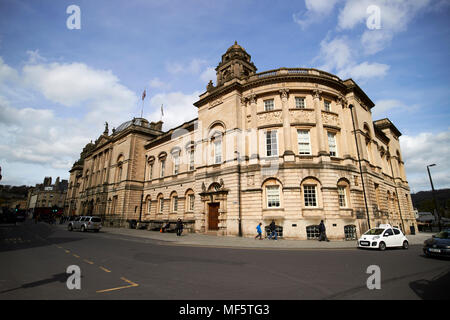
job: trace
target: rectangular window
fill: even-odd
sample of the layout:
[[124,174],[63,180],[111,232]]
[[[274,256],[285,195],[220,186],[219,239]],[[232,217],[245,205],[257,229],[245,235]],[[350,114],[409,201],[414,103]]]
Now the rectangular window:
[[194,204],[195,196],[193,195],[189,195],[189,211],[194,211]]
[[267,131],[266,134],[266,156],[270,157],[271,156],[276,156],[278,155],[277,138],[277,131]]
[[165,173],[165,160],[161,160],[161,170],[160,177],[164,177]]
[[330,132],[328,132],[328,142],[330,154],[330,156],[337,156],[337,150],[335,134]]
[[299,154],[302,155],[310,155],[311,153],[310,139],[310,135],[308,130],[297,130],[298,136],[298,144]]
[[149,179],[151,180],[153,176],[153,164],[150,164],[150,166]]
[[194,164],[195,159],[195,155],[194,150],[191,150],[189,153],[189,170],[192,171],[193,171],[195,167],[195,162]]
[[296,97],[295,100],[295,104],[297,109],[302,109],[306,108],[305,99],[304,97]]
[[174,173],[176,176],[179,172],[179,157],[178,155],[174,155],[173,157],[174,161]]
[[324,110],[327,111],[331,111],[331,102],[327,100],[324,100]]
[[342,186],[338,186],[338,192],[339,206],[342,207],[346,207],[346,188]]
[[276,208],[280,207],[280,199],[279,186],[268,186],[266,187],[267,199],[267,207],[270,208]]
[[264,100],[264,103],[265,111],[269,111],[274,110],[274,100],[272,99],[268,100]]
[[178,210],[178,197],[176,196],[174,197],[173,198],[173,212],[177,212]]
[[222,163],[222,146],[221,139],[215,139],[214,142],[214,162],[215,164],[219,164]]
[[304,197],[305,207],[317,207],[316,190],[316,186],[314,185],[306,185],[303,187],[304,193]]
[[163,214],[161,213],[163,213],[164,205],[164,200],[165,199],[161,198],[159,200],[159,213]]

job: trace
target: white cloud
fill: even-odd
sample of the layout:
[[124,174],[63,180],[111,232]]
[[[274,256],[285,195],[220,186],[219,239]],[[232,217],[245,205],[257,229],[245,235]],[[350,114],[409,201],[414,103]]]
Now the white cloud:
[[408,181],[414,192],[422,190],[429,190],[431,189],[426,166],[435,163],[437,165],[430,168],[435,189],[450,188],[450,175],[448,169],[450,166],[450,128],[446,131],[438,133],[423,132],[413,136],[404,135],[400,137],[400,141],[403,158],[405,162],[405,167]]
[[372,30],[366,29],[360,39],[366,54],[373,54],[382,50],[390,44],[395,34],[407,30],[407,27],[418,14],[430,6],[432,0],[398,0],[394,1],[390,0],[348,0],[338,15],[338,29],[343,30],[349,30],[354,28],[359,25],[364,24],[364,28],[369,15],[366,10],[370,6],[377,6],[380,10],[380,15],[381,29],[376,29]]
[[204,70],[200,76],[200,78],[203,82],[207,83],[211,80],[212,80],[214,84],[217,81],[215,81],[217,77],[216,73],[215,68],[211,67],[209,67],[205,70]]
[[153,121],[157,121],[161,119],[161,115],[160,108],[162,104],[163,106],[164,115],[162,119],[164,123],[162,128],[166,131],[171,129],[187,121],[197,118],[197,108],[192,104],[198,100],[201,92],[195,92],[191,94],[184,94],[180,92],[172,92],[170,93],[163,93],[155,95],[151,98],[150,103],[153,107],[155,111],[151,113],[147,118]]
[[[138,101],[137,95],[120,83],[119,79],[110,71],[94,69],[82,63],[44,63],[37,50],[29,53],[30,58],[21,71],[8,67],[0,57],[0,89],[0,159],[2,168],[9,168],[8,175],[4,174],[3,183],[19,184],[40,182],[43,175],[57,175],[68,178],[68,171],[86,143],[97,138],[103,131],[104,122],[108,121],[112,127],[130,119]],[[25,179],[20,171],[20,166],[27,167],[32,176]],[[63,116],[69,106],[71,117]],[[38,107],[47,104],[45,108]],[[27,94],[27,98],[20,98]]]
[[160,79],[156,77],[156,78],[151,79],[149,84],[151,88],[162,89],[170,87],[170,85],[160,80]]
[[343,69],[338,70],[338,76],[342,78],[351,78],[355,80],[361,80],[363,81],[369,78],[383,78],[387,73],[390,67],[388,65],[379,63],[373,63],[363,62],[356,65],[351,64]]
[[352,43],[347,37],[343,36],[344,37],[337,37],[331,40],[325,39],[321,42],[319,55],[313,60],[322,62],[323,64],[317,68],[336,74],[341,78],[351,78],[355,80],[359,80],[364,81],[370,78],[381,78],[385,76],[390,67],[388,65],[379,63],[372,63],[365,61],[358,64],[354,61],[357,61],[357,52],[352,47]]
[[306,29],[309,26],[314,23],[318,23],[324,18],[328,16],[333,10],[335,6],[340,0],[305,0],[306,12],[293,14],[293,21],[300,25],[302,29]]

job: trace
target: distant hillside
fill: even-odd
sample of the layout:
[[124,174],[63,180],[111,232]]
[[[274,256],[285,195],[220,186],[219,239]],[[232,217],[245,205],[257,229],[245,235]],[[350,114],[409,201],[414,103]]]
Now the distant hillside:
[[[417,208],[421,212],[433,212],[434,207],[433,202],[433,198],[432,191],[422,191],[411,195],[414,207]],[[450,189],[441,189],[435,190],[436,200],[439,207],[443,216],[449,217],[450,209]]]

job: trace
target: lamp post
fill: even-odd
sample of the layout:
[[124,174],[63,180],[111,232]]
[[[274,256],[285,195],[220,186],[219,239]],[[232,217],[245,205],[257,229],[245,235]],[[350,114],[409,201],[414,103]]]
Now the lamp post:
[[437,165],[435,164],[430,164],[432,165],[427,165],[427,169],[432,189],[432,193],[435,210],[435,217],[437,214],[438,222],[438,226],[440,232],[441,230],[441,222],[440,215],[438,209],[435,195],[435,191],[431,176],[429,167],[432,167]]

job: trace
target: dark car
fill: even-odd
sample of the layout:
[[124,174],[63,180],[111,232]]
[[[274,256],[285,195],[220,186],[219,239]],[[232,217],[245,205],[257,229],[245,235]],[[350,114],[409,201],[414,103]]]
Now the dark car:
[[426,240],[424,243],[423,251],[426,256],[433,256],[450,257],[450,229],[446,229],[433,236],[432,238]]

